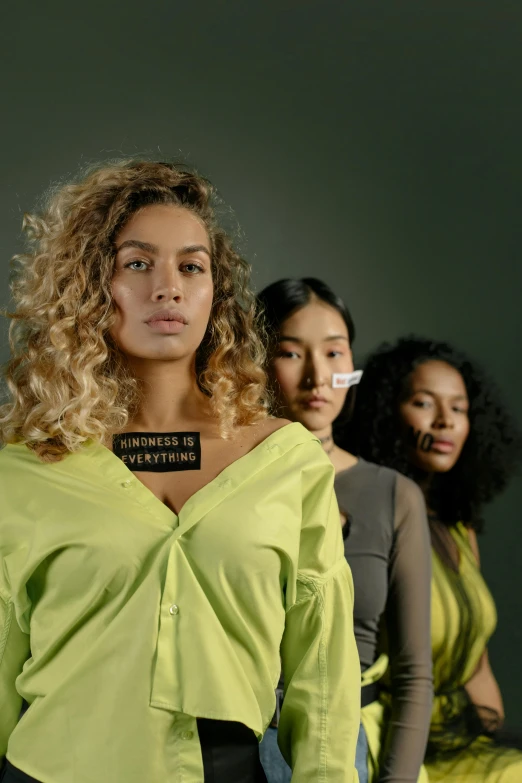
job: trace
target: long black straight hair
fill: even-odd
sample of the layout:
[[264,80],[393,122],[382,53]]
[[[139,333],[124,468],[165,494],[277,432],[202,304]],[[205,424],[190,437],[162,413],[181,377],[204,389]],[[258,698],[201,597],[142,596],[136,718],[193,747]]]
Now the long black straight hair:
[[[342,298],[338,295],[325,283],[317,278],[308,277],[304,278],[287,278],[279,280],[266,287],[259,293],[257,300],[264,322],[265,330],[269,340],[268,351],[269,362],[273,358],[278,347],[282,324],[293,314],[315,300],[325,303],[337,311],[343,319],[346,325],[348,333],[350,348],[352,348],[356,333],[354,321],[348,308]],[[334,440],[340,438],[351,416],[355,400],[355,387],[351,387],[348,391],[344,406],[334,423],[333,432]]]

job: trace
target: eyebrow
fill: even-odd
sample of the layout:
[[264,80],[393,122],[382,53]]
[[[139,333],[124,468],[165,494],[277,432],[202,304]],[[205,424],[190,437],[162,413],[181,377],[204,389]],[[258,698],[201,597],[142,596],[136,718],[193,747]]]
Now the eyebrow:
[[[294,342],[302,345],[304,341],[300,338],[285,335],[281,335],[279,338],[279,342],[286,341]],[[333,335],[327,337],[323,339],[323,342],[327,342],[339,340],[343,340],[348,342],[348,338],[344,335]]]
[[147,242],[143,242],[139,240],[129,239],[123,242],[116,249],[117,253],[128,247],[131,247],[143,250],[143,251],[152,253],[153,254],[159,254],[159,248],[155,245]]
[[[436,397],[436,393],[427,389],[422,388],[418,389],[412,390],[412,394],[422,393],[429,396]],[[463,394],[458,394],[454,395],[449,395],[452,400],[468,400],[467,395]]]
[[[117,253],[128,247],[136,248],[150,253],[154,255],[158,255],[160,251],[158,246],[154,245],[154,244],[133,239],[127,239],[115,249]],[[208,248],[203,245],[193,244],[195,245],[189,245],[182,248],[178,252],[178,254],[185,255],[198,252],[205,252],[210,258],[211,254]]]

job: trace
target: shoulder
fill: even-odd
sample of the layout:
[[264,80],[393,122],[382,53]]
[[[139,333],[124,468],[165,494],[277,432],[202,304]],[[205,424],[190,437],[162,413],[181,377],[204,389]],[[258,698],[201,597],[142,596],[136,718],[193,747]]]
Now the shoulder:
[[264,421],[242,429],[240,436],[249,451],[264,443],[268,446],[275,445],[278,449],[286,451],[303,444],[312,444],[312,451],[319,451],[325,456],[318,439],[303,426],[299,423],[290,421],[286,419],[273,417],[267,417]]
[[353,468],[358,464],[359,459],[346,450],[337,447],[337,449],[333,452],[332,461],[336,470],[337,475],[347,472]]
[[31,465],[43,464],[38,459],[34,452],[29,449],[25,444],[3,444],[0,448],[0,478],[6,479],[10,477],[13,470],[19,474],[23,469],[25,465],[28,469]]
[[412,479],[391,468],[360,459],[353,469],[337,475],[336,484],[345,489],[362,493],[368,502],[376,509],[389,509],[389,517],[395,529],[404,522],[423,525],[427,527],[427,516],[425,499],[421,489]]
[[423,492],[417,483],[410,478],[402,474],[397,471],[393,471],[395,479],[396,496],[400,497],[401,496],[408,499],[411,503],[419,504],[425,509],[425,500]]
[[375,494],[381,497],[387,496],[392,498],[395,490],[396,481],[399,474],[393,469],[383,466],[358,458],[356,463],[351,468],[342,471],[337,474],[336,481],[342,484],[348,484],[360,487],[366,486],[371,487]]
[[45,475],[51,470],[59,470],[63,466],[70,463],[71,458],[77,458],[82,455],[86,450],[86,445],[95,443],[87,440],[87,444],[83,444],[77,451],[67,453],[54,461],[43,459],[32,449],[24,443],[0,444],[0,476],[6,470],[13,469],[17,471],[30,471],[34,474],[41,473]]
[[459,522],[456,526],[457,530],[460,531],[467,541],[475,559],[478,565],[480,566],[480,554],[478,541],[476,532],[473,527],[464,524]]
[[270,416],[259,423],[252,428],[249,428],[254,438],[261,442],[274,433],[283,428],[293,423],[291,421],[283,418],[273,417]]
[[[410,498],[412,502],[425,506],[424,496],[421,489],[413,480],[392,468],[367,461],[359,457],[354,470],[346,471],[346,476],[352,476],[359,483],[363,482],[373,485],[376,492],[391,494],[394,498],[398,496]],[[339,474],[340,477],[344,474]]]
[[[20,496],[26,500],[50,488],[61,480],[60,476],[86,475],[89,471],[91,460],[90,449],[83,447],[76,451],[68,454],[56,461],[45,461],[24,443],[4,444],[0,449],[0,498],[8,495],[12,498]],[[89,461],[84,462],[87,456]],[[28,486],[31,490],[28,494]]]
[[417,530],[427,536],[429,530],[425,497],[419,486],[411,479],[397,472],[395,492],[394,525],[396,531],[402,529],[405,533]]
[[[27,525],[22,524],[25,517],[25,511],[30,503],[34,504],[35,498],[40,496],[41,484],[38,477],[44,472],[46,466],[41,463],[32,451],[22,444],[6,444],[0,450],[0,550],[22,540],[29,535]],[[15,518],[17,525],[12,525]]]

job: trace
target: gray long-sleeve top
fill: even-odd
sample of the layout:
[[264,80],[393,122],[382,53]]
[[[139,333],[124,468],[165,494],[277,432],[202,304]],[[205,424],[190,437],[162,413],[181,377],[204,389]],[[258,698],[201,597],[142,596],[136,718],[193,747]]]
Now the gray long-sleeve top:
[[348,519],[344,528],[345,554],[352,571],[355,591],[354,628],[362,670],[367,669],[384,649],[390,656],[390,672],[386,682],[391,691],[391,712],[385,728],[379,783],[416,783],[424,755],[431,715],[432,695],[432,665],[430,627],[431,550],[424,498],[418,486],[411,480],[392,470],[359,459],[356,465],[337,474],[335,487],[341,513]]

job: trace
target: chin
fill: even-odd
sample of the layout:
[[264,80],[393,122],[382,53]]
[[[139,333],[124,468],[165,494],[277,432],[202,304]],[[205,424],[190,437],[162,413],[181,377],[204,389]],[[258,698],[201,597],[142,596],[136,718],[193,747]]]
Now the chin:
[[309,430],[315,431],[324,429],[331,425],[332,422],[330,418],[318,413],[315,414],[308,411],[304,411],[301,409],[293,413],[293,418]]
[[420,469],[430,473],[442,473],[449,472],[455,465],[457,461],[453,457],[450,459],[441,455],[441,456],[431,455],[427,458],[417,460],[417,465]]
[[125,355],[130,362],[149,363],[175,363],[186,358],[186,354],[179,352],[154,351],[146,352],[142,350],[133,352],[129,351],[124,351]]
[[168,339],[162,341],[146,342],[144,341],[138,345],[123,345],[121,348],[122,352],[130,358],[137,359],[141,361],[175,361],[195,353],[196,349],[180,342]]

